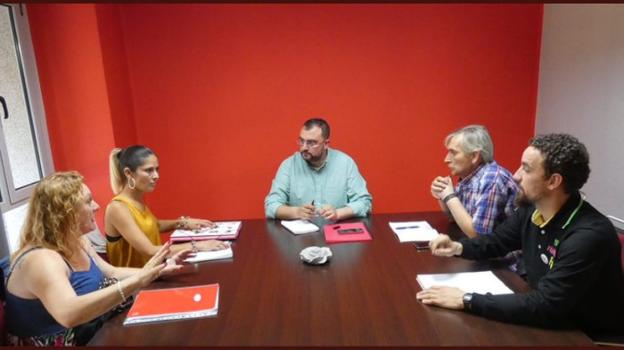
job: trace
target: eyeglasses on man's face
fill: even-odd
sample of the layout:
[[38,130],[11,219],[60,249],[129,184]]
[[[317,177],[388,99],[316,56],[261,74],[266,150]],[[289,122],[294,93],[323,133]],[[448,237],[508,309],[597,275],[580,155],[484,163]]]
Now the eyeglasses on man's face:
[[310,140],[306,140],[299,138],[297,141],[297,145],[300,147],[306,146],[307,148],[311,149],[319,147],[325,141]]

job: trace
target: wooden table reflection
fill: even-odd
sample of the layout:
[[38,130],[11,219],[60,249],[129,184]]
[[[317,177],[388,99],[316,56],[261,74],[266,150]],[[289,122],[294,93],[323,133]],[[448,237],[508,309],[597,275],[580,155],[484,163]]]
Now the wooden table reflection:
[[[592,345],[591,341],[580,331],[554,331],[502,323],[460,312],[425,306],[416,300],[415,295],[420,288],[414,277],[420,273],[442,273],[485,270],[492,268],[490,263],[469,261],[458,258],[439,258],[431,256],[429,251],[417,251],[412,244],[399,242],[388,226],[389,221],[426,220],[440,231],[456,237],[461,233],[442,213],[410,213],[406,214],[378,214],[364,220],[373,238],[370,242],[330,244],[333,256],[328,265],[310,266],[300,262],[299,253],[303,248],[314,245],[326,246],[321,232],[298,236],[292,235],[274,220],[244,220],[240,237],[233,245],[235,259],[203,263],[188,267],[184,273],[153,284],[152,288],[160,288],[213,283],[220,283],[221,289],[218,317],[129,327],[123,327],[124,313],[112,319],[99,331],[89,345],[128,345],[177,346],[183,345],[227,346],[308,346],[333,345],[374,346],[378,345],[449,346],[546,346]],[[515,291],[525,291],[527,287],[523,280],[511,272],[499,267],[494,272]]]

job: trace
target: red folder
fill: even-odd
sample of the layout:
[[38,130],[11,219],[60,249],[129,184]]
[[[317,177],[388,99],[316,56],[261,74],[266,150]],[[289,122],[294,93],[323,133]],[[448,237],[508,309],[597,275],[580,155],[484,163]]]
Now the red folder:
[[324,232],[326,243],[352,242],[373,240],[363,222],[357,222],[355,223],[345,223],[329,224],[324,226]]
[[148,290],[143,290],[139,292],[132,307],[128,313],[123,325],[128,325],[144,323],[159,322],[206,317],[217,315],[218,310],[219,292],[219,284],[205,285],[175,288]]

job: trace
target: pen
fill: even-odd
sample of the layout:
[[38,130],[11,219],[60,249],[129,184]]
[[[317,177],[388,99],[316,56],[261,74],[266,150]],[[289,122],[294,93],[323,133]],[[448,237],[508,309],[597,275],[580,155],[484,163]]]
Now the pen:
[[419,226],[417,225],[413,225],[415,226],[410,226],[396,227],[395,229],[399,230],[404,229],[410,229],[419,228]]

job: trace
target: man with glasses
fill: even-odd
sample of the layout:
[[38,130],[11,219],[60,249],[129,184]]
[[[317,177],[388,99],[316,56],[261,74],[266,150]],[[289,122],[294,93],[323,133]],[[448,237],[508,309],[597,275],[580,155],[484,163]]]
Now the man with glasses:
[[265,213],[267,218],[288,219],[302,219],[307,220],[319,215],[329,221],[336,221],[356,216],[365,217],[371,212],[372,198],[367,190],[366,183],[352,158],[343,152],[329,148],[330,127],[324,119],[309,119],[303,124],[298,141],[299,151],[283,161],[278,170],[269,193],[265,200]]

